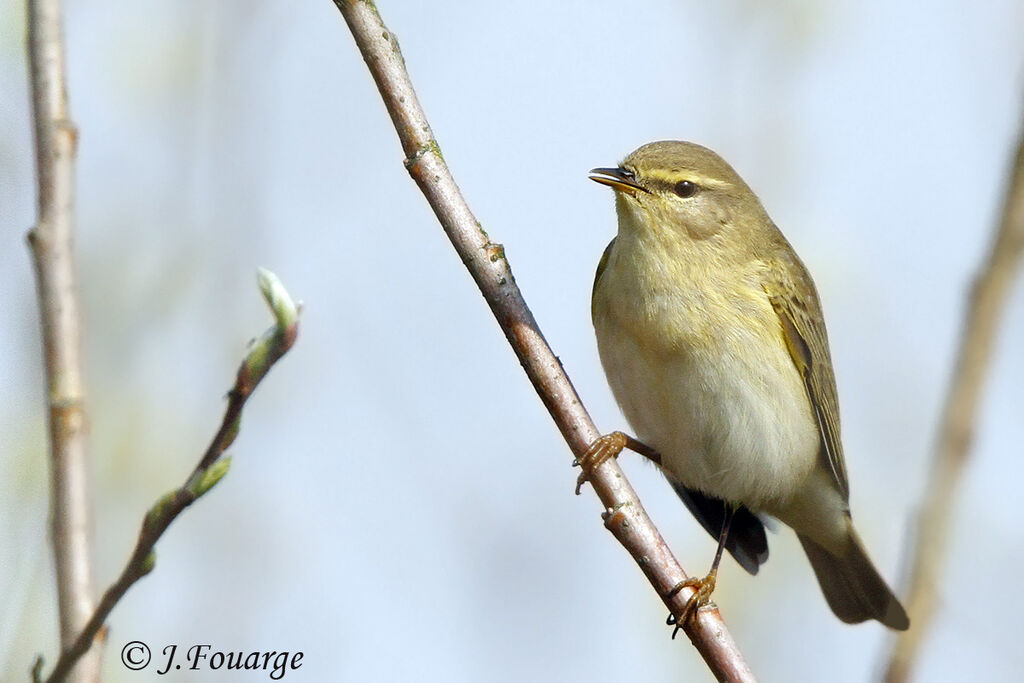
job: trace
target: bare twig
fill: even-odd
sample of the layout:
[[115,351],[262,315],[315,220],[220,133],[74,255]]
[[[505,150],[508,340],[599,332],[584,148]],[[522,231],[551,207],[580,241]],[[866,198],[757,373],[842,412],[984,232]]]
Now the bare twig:
[[[442,157],[409,78],[395,36],[386,28],[372,3],[359,0],[334,0],[348,25],[381,94],[403,146],[406,168],[419,186],[458,253],[474,279],[530,379],[575,456],[580,457],[599,434],[559,361],[547,344],[516,285],[502,246],[490,241],[471,212]],[[671,598],[663,598],[686,576],[642,506],[614,459],[610,459],[594,471],[590,481],[605,507],[605,525],[629,551],[672,613],[679,614],[693,591],[684,589]],[[686,624],[685,631],[718,679],[733,681],[754,680],[751,673],[726,628],[717,609],[707,609]]]
[[1024,251],[1024,130],[1022,130],[1008,186],[1001,220],[987,258],[973,284],[955,368],[938,434],[932,476],[918,520],[917,541],[912,566],[908,610],[913,627],[901,635],[894,644],[884,679],[891,683],[907,681],[915,658],[936,610],[938,581],[946,553],[957,492],[968,457],[983,386],[991,360],[997,327]]
[[[94,606],[90,530],[91,526],[85,410],[80,348],[81,336],[73,248],[75,154],[77,133],[69,115],[66,86],[61,0],[27,0],[28,57],[35,136],[38,185],[38,222],[28,235],[35,268],[41,317],[47,387],[50,458],[50,520],[56,572],[61,644],[67,648],[87,620]],[[75,681],[99,681],[102,640],[76,670]]]
[[[298,311],[285,289],[272,273],[261,269],[259,273],[260,288],[275,317],[275,324],[256,342],[239,368],[234,386],[228,394],[228,404],[220,428],[195,468],[181,487],[165,495],[146,513],[135,548],[120,576],[105,592],[99,605],[69,646],[65,646],[53,671],[47,679],[47,683],[62,681],[77,661],[87,650],[94,637],[103,630],[103,625],[112,610],[132,585],[151,571],[155,564],[154,546],[163,533],[182,511],[214,486],[226,473],[230,465],[230,457],[221,457],[237,436],[243,407],[249,397],[269,370],[293,345],[298,331]],[[33,669],[33,680],[40,681],[42,663],[39,657]]]

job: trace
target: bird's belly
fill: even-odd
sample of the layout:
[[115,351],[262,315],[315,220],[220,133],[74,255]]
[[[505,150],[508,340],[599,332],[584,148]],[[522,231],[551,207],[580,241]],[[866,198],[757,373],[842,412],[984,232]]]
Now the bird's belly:
[[819,449],[819,435],[802,382],[780,338],[768,340],[733,338],[727,343],[688,345],[684,342],[652,351],[649,344],[641,345],[633,332],[613,324],[598,332],[599,353],[614,394],[638,439],[660,452],[663,470],[689,487],[756,510],[775,507],[790,499],[816,465]]

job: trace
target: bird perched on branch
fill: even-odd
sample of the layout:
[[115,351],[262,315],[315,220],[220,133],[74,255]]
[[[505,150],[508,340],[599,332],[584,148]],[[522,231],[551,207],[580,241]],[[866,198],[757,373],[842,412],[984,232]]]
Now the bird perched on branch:
[[675,141],[650,143],[633,152],[618,167],[593,169],[591,179],[614,189],[619,231],[600,260],[593,292],[592,313],[601,361],[615,396],[637,438],[615,433],[598,439],[584,458],[581,483],[592,469],[628,445],[654,459],[696,519],[720,542],[714,563],[706,578],[684,582],[697,590],[680,619],[684,619],[710,597],[723,547],[752,575],[767,560],[768,550],[761,514],[776,518],[796,531],[831,610],[846,623],[875,619],[898,631],[910,626],[906,612],[873,565],[853,525],[849,507],[849,488],[840,437],[838,402],[823,316],[816,290],[809,273],[748,186],[718,154],[696,144]]

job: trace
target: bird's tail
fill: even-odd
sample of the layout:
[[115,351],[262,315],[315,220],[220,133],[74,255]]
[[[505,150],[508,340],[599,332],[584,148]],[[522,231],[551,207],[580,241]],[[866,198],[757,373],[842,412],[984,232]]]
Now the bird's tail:
[[906,630],[909,626],[909,619],[904,609],[872,563],[856,533],[851,525],[843,555],[832,554],[814,541],[803,535],[797,534],[808,557],[829,606],[839,619],[847,623],[859,623],[873,618],[893,629]]

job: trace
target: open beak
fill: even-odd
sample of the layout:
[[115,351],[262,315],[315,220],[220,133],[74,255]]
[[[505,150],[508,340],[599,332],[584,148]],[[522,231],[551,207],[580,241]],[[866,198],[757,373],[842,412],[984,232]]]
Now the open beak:
[[617,191],[621,191],[634,196],[639,192],[647,192],[643,187],[636,182],[633,172],[618,166],[617,168],[595,168],[590,171],[589,178],[594,181],[611,187]]

